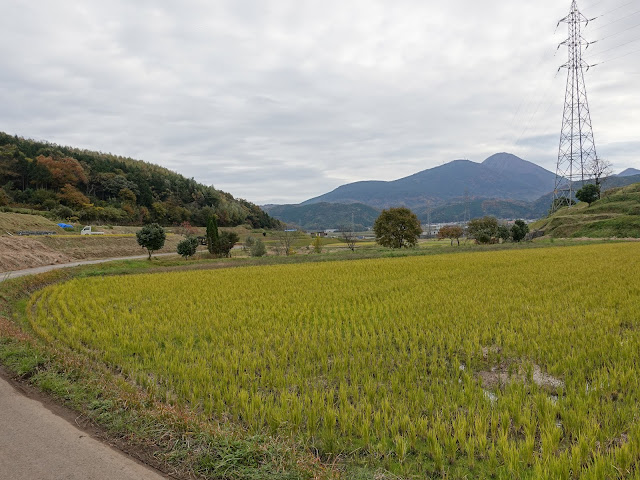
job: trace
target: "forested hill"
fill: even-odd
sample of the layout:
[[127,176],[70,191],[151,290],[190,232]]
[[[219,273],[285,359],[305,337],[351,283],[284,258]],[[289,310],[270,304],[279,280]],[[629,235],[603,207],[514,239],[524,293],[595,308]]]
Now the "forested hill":
[[202,184],[160,166],[129,158],[25,139],[0,132],[0,206],[20,207],[48,211],[50,216],[69,221],[139,224],[154,221],[168,226],[187,221],[194,225],[204,226],[209,216],[216,214],[221,227],[248,224],[255,228],[274,228],[280,224],[256,205],[242,199],[236,199],[230,194]]

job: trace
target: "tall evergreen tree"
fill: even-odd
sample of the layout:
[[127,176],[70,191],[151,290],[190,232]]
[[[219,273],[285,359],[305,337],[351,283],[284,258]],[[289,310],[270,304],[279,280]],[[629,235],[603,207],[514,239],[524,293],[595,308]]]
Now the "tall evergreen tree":
[[210,254],[219,254],[220,248],[220,242],[217,221],[215,215],[209,217],[207,223],[206,232],[207,248]]

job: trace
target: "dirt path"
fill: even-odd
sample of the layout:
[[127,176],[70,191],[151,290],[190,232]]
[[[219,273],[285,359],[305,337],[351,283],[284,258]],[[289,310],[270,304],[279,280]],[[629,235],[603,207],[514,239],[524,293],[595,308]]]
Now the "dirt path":
[[[87,260],[61,264],[47,265],[28,269],[5,272],[0,273],[0,282],[13,278],[34,274],[42,273],[56,269],[73,267],[85,265],[90,265],[122,260],[146,259],[148,255],[140,255],[138,256],[133,256],[119,257],[95,260]],[[174,256],[178,255],[175,253],[166,253],[162,254],[156,254],[152,257]]]
[[69,421],[55,413],[38,400],[26,396],[28,392],[4,378],[3,373],[0,369],[0,477],[4,479],[21,480],[160,480],[169,478],[98,440]]

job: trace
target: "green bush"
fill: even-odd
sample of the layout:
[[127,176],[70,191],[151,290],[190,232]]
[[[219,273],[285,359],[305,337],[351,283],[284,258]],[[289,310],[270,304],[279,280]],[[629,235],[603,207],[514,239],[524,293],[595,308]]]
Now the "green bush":
[[250,255],[253,257],[261,257],[266,255],[267,251],[266,252],[266,247],[264,243],[261,239],[258,238],[254,240],[252,245],[250,249]]
[[193,236],[189,236],[177,244],[177,253],[186,259],[196,254],[197,247],[199,243],[197,238]]
[[144,226],[143,228],[136,233],[136,238],[139,245],[147,249],[149,261],[153,252],[161,249],[164,245],[166,238],[166,234],[163,228],[158,223],[153,223]]

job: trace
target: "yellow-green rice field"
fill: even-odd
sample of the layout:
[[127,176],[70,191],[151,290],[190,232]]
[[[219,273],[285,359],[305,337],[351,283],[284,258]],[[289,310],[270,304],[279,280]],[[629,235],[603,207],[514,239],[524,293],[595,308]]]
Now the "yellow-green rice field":
[[640,440],[640,243],[607,244],[400,258],[253,267],[220,270],[76,279],[44,290],[32,298],[31,321],[37,333],[52,343],[61,343],[113,367],[165,401],[188,405],[209,419],[234,422],[248,432],[290,437],[326,459],[340,454],[343,461],[383,467],[406,477],[438,476],[475,478],[494,474],[506,478],[631,478],[639,476]]

